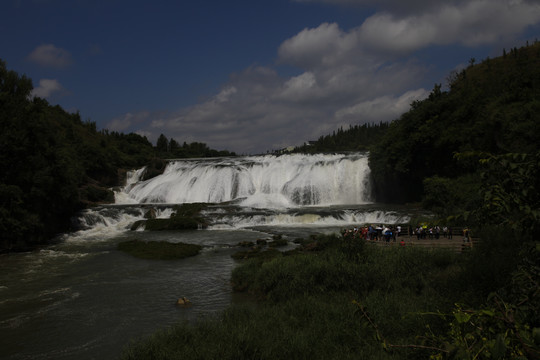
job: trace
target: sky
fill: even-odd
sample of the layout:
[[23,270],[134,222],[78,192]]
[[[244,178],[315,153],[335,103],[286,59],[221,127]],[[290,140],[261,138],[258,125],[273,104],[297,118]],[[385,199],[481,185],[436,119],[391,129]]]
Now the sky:
[[239,154],[258,154],[291,146],[297,146],[351,125],[392,121],[408,110],[412,102],[426,98],[436,83],[445,87],[450,74],[463,68],[474,58],[477,62],[502,55],[502,51],[536,41],[540,34],[540,0],[227,0],[168,1],[162,0],[6,0],[2,6],[0,26],[0,59],[6,62],[7,68],[32,79],[34,88],[32,96],[38,96],[71,112],[79,112],[83,120],[96,122],[98,129],[145,135],[154,145],[160,133],[181,143],[202,142],[214,149],[234,151]]

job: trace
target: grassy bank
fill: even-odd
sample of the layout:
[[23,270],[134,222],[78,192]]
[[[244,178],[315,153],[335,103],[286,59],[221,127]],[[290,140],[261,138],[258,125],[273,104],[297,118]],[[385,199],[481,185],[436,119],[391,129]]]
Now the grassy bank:
[[[258,302],[250,305],[234,305],[221,314],[202,319],[196,323],[183,323],[157,333],[126,348],[121,359],[390,359],[468,358],[447,334],[464,330],[469,322],[454,324],[456,318],[466,318],[471,313],[456,311],[456,303],[474,307],[484,303],[487,293],[508,280],[502,275],[489,283],[489,289],[477,288],[488,267],[494,275],[505,274],[497,269],[508,264],[482,264],[475,260],[477,253],[458,254],[448,250],[392,246],[383,247],[360,243],[350,244],[335,236],[323,236],[305,243],[299,251],[279,253],[244,260],[232,273],[233,289],[252,293]],[[496,334],[481,335],[488,340]]]

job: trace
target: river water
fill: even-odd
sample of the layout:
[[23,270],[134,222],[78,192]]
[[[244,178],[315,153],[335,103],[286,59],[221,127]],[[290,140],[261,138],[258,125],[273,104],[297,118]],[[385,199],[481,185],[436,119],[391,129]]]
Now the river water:
[[[220,311],[242,298],[231,291],[230,274],[236,263],[230,256],[241,249],[236,245],[242,241],[268,240],[277,233],[290,240],[289,248],[294,246],[292,239],[318,233],[334,233],[341,228],[367,223],[401,223],[409,221],[410,210],[372,204],[369,197],[369,172],[364,155],[353,154],[342,157],[269,157],[171,162],[162,176],[146,181],[139,181],[142,170],[131,173],[126,186],[117,193],[117,204],[85,210],[75,222],[81,230],[60,236],[55,244],[38,251],[0,256],[0,359],[115,359],[131,340],[147,336],[158,330],[182,321],[193,321]],[[178,232],[130,231],[131,224],[143,218],[149,208],[153,208],[158,217],[170,217],[173,202],[210,201],[221,204],[210,206],[203,214],[211,225],[208,229]],[[127,239],[192,243],[204,246],[199,255],[182,260],[162,261],[137,259],[117,250],[117,244]],[[192,307],[176,306],[177,299],[184,296],[191,300]]]

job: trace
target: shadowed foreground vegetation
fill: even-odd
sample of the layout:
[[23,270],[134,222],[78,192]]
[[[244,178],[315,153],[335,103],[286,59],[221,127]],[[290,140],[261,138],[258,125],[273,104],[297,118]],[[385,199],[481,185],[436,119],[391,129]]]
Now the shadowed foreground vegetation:
[[[501,262],[501,255],[512,255],[510,250],[494,241],[466,254],[458,254],[450,251],[398,246],[379,247],[359,242],[350,244],[335,236],[321,236],[316,239],[315,251],[300,250],[286,253],[272,252],[272,256],[252,258],[243,262],[232,272],[233,289],[250,293],[258,300],[249,305],[233,305],[220,314],[203,318],[195,323],[185,322],[163,330],[150,337],[133,343],[123,351],[122,359],[394,359],[472,359],[476,354],[480,358],[527,358],[527,352],[538,355],[538,323],[538,293],[539,257],[537,248],[524,247],[528,250]],[[487,329],[480,334],[478,327]],[[528,297],[523,301],[524,291]]]

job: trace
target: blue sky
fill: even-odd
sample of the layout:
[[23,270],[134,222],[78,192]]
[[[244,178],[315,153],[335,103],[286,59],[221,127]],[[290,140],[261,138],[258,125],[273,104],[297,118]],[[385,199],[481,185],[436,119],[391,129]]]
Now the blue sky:
[[537,39],[540,31],[540,0],[528,0],[242,0],[152,1],[96,0],[5,0],[0,25],[0,57],[10,69],[33,79],[34,94],[71,112],[79,111],[83,119],[96,122],[99,128],[143,134],[154,142],[161,133],[180,142],[204,142],[214,149],[235,151],[241,154],[254,154],[314,140],[342,126],[392,120],[408,110],[411,102],[426,97],[437,82],[445,85],[447,76],[473,58],[480,60],[501,55],[504,48],[520,47]]

